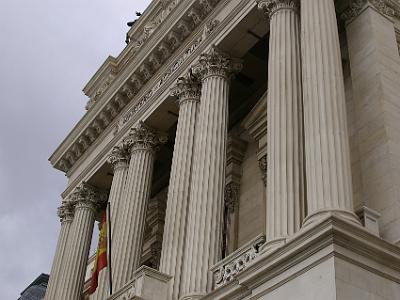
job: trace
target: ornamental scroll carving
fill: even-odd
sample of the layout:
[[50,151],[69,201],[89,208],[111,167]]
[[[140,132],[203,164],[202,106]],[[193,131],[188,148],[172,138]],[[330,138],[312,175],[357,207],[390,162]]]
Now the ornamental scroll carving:
[[260,254],[260,250],[261,246],[265,243],[265,236],[260,236],[251,242],[235,252],[222,261],[221,265],[217,266],[212,269],[213,275],[213,283],[214,289],[218,288],[228,283],[233,280],[235,276],[247,268]]

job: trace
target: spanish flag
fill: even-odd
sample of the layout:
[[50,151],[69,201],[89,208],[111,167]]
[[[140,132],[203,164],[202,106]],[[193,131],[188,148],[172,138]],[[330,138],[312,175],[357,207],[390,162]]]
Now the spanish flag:
[[106,211],[105,209],[103,216],[102,221],[100,225],[100,229],[98,246],[96,256],[95,264],[92,270],[91,285],[90,284],[89,294],[93,294],[96,290],[98,286],[98,279],[100,271],[104,268],[107,267],[107,216]]

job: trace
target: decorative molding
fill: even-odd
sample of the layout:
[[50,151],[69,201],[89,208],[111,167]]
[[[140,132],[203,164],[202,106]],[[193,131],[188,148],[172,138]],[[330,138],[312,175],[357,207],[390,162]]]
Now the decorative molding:
[[157,150],[158,146],[166,143],[168,139],[166,135],[158,132],[148,126],[141,120],[136,126],[131,129],[127,137],[124,138],[123,143],[125,148],[128,149],[131,153],[138,150],[149,150],[153,151]]
[[215,20],[206,24],[203,30],[203,34],[198,38],[194,40],[191,44],[182,54],[179,58],[161,77],[153,86],[151,89],[144,93],[144,94],[131,109],[129,109],[121,119],[117,126],[117,130],[114,132],[116,133],[123,128],[126,123],[150,100],[156,93],[160,89],[164,86],[168,79],[173,76],[176,70],[187,61],[187,60],[192,54],[202,43],[208,35],[210,35],[220,22]]
[[[139,38],[140,47],[134,41],[127,47],[131,50],[124,50],[119,59],[109,58],[99,72],[84,90],[91,96],[89,115],[93,116],[92,122],[70,144],[68,136],[50,159],[54,167],[67,173],[79,159],[96,140],[113,120],[125,107],[129,101],[134,101],[136,96],[149,79],[154,77],[155,73],[162,65],[183,42],[187,33],[182,31],[183,26],[187,30],[196,28],[195,24],[191,25],[188,20],[191,7],[198,7],[201,23],[208,14],[203,6],[204,1],[197,0],[182,9],[186,11],[165,35],[157,40],[155,47],[147,53],[143,52],[147,47],[142,47],[147,40],[154,35],[155,31],[152,25],[144,25],[143,38]],[[172,74],[198,46],[205,37],[210,34],[218,23],[215,21],[205,25],[203,35],[200,40],[195,41],[192,46],[173,66],[149,91],[145,92],[141,98],[136,100],[136,105],[123,116],[121,122],[116,125],[116,132],[154,95]],[[120,84],[122,74],[127,65],[132,65],[139,48],[143,48],[140,53],[146,57],[137,66],[130,76],[123,79],[126,83]],[[162,22],[172,13],[181,1],[176,0],[164,7]],[[97,102],[104,102],[103,98],[109,97],[108,104],[94,113]],[[73,144],[79,144],[82,148],[78,155],[72,153]],[[70,136],[78,129],[87,117],[85,116],[73,131]],[[208,5],[215,6],[220,0],[207,1]],[[109,117],[104,123],[104,115],[99,116],[104,110]],[[100,88],[93,92],[99,81],[103,82]],[[86,139],[85,143],[80,143],[82,135]],[[88,130],[95,131],[90,136]],[[110,88],[117,85],[120,87]]]
[[261,235],[256,238],[245,245],[211,268],[211,271],[213,275],[213,289],[219,288],[230,282],[240,273],[250,266],[260,254],[260,250],[261,246],[265,244],[265,235]]
[[350,22],[356,18],[366,7],[371,6],[379,12],[384,15],[390,17],[400,17],[400,4],[396,3],[391,0],[352,0],[348,8],[341,14],[341,18],[346,22]]
[[214,45],[212,45],[210,49],[206,52],[200,55],[199,62],[192,67],[192,73],[203,81],[207,78],[211,76],[220,76],[228,78],[235,73],[240,72],[243,66],[242,62],[237,59],[232,59],[228,54],[223,52]]
[[195,77],[190,73],[188,73],[185,77],[181,77],[177,80],[176,84],[171,90],[171,96],[174,96],[178,98],[178,101],[179,105],[186,101],[200,101],[201,91],[201,84],[197,78]]
[[259,9],[263,11],[265,16],[269,19],[277,12],[281,10],[286,10],[290,9],[299,12],[300,6],[299,0],[256,0]]

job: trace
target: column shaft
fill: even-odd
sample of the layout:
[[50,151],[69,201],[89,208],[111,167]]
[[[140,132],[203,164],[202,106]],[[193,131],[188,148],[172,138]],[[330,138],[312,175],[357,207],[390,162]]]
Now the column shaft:
[[228,123],[229,75],[232,68],[230,59],[214,47],[208,53],[201,56],[199,65],[194,68],[193,72],[202,78],[202,87],[199,117],[195,146],[194,175],[190,195],[188,222],[187,241],[184,260],[183,289],[182,295],[188,298],[197,298],[207,292],[208,270],[214,264],[221,259],[222,231],[222,224],[224,201],[227,129]]
[[73,208],[65,202],[59,209],[58,214],[61,219],[61,227],[58,240],[55,254],[48,284],[46,291],[45,300],[51,300],[56,299],[57,288],[60,283],[60,279],[62,275],[63,268],[63,264],[67,258],[65,254],[66,250],[67,242],[73,218]]
[[130,135],[123,141],[131,150],[131,155],[129,168],[124,192],[123,201],[118,209],[121,227],[115,233],[115,243],[119,246],[113,249],[114,254],[113,269],[113,278],[114,290],[117,291],[131,279],[135,271],[140,265],[142,250],[144,223],[150,192],[154,160],[154,152],[155,148],[160,142],[156,135],[141,122],[137,127],[132,128]]
[[288,236],[292,235],[300,229],[303,216],[304,218],[303,207],[304,196],[303,159],[302,91],[301,74],[300,29],[299,11],[298,2],[289,0],[277,0],[273,1],[259,1],[259,7],[264,9],[270,20],[269,66],[268,74],[267,122],[268,126],[267,163],[266,214],[266,227],[267,247],[281,244]]
[[110,209],[110,220],[106,221],[111,223],[111,239],[112,255],[111,262],[108,260],[108,266],[102,270],[99,275],[99,286],[95,293],[89,298],[95,300],[101,300],[106,299],[109,295],[109,269],[110,263],[113,270],[115,256],[113,251],[120,246],[115,241],[114,236],[114,232],[123,230],[124,226],[121,226],[120,219],[120,210],[124,188],[128,172],[128,154],[122,146],[116,146],[112,151],[108,158],[108,162],[113,166],[114,174],[109,195]]
[[68,257],[68,262],[65,266],[65,271],[62,282],[62,288],[60,288],[58,296],[56,299],[65,300],[77,300],[81,299],[89,252],[95,218],[95,210],[92,204],[82,203],[77,203],[75,210],[75,215],[68,241],[68,249],[66,254]]
[[179,98],[179,115],[170,177],[164,233],[160,265],[160,272],[173,276],[173,285],[168,299],[178,299],[181,283],[183,256],[186,237],[187,219],[187,212],[189,200],[190,185],[192,174],[192,167],[194,148],[196,118],[197,118],[200,94],[200,87],[197,81],[193,81],[191,77],[179,79],[173,94]]
[[301,0],[301,17],[303,74],[305,134],[305,144],[308,216],[306,222],[308,224],[329,212],[337,214],[356,221],[353,211],[351,177],[347,126],[344,87],[339,39],[334,0]]

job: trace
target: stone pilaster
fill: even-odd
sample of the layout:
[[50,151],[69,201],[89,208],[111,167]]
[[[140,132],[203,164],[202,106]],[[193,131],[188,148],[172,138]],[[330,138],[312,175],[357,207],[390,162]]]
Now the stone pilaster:
[[258,4],[270,20],[269,66],[268,75],[267,117],[268,129],[267,154],[266,215],[266,234],[267,242],[266,247],[273,247],[283,243],[287,237],[292,235],[300,229],[302,220],[304,207],[303,146],[302,92],[301,69],[299,0],[259,0]]
[[[351,73],[353,112],[353,134],[352,145],[357,154],[353,156],[352,166],[360,168],[359,189],[354,192],[360,196],[355,203],[356,211],[362,210],[366,207],[375,211],[381,215],[379,222],[381,236],[386,240],[395,243],[400,241],[400,214],[393,211],[400,211],[400,200],[398,191],[400,190],[400,104],[399,100],[400,90],[400,62],[394,19],[390,18],[394,13],[386,4],[390,1],[356,1],[342,17],[345,17],[348,51]],[[352,175],[357,177],[357,171]]]
[[232,133],[228,138],[227,143],[226,165],[225,198],[225,203],[224,226],[223,235],[224,239],[223,244],[223,256],[226,257],[237,249],[238,245],[239,208],[240,186],[242,175],[242,165],[247,146],[247,142],[243,140],[238,136]]
[[51,300],[55,299],[57,290],[60,283],[60,280],[63,269],[63,264],[67,258],[65,254],[66,252],[67,241],[71,226],[74,216],[74,208],[69,201],[63,201],[62,206],[58,208],[58,214],[61,223],[61,227],[54,257],[52,267],[48,284],[45,297],[45,300]]
[[64,271],[56,299],[65,300],[77,300],[81,299],[85,275],[95,219],[98,209],[105,206],[107,199],[106,195],[99,192],[99,191],[85,183],[77,187],[74,193],[72,200],[75,206],[75,216],[71,226],[70,233],[68,237],[67,255],[67,262],[63,265]]
[[173,276],[173,284],[169,299],[178,299],[180,290],[184,249],[185,242],[187,238],[186,234],[187,226],[187,212],[189,201],[190,186],[192,175],[192,169],[194,149],[196,123],[200,98],[201,86],[197,79],[190,75],[186,77],[178,79],[176,86],[172,91],[172,95],[178,97],[179,109],[179,115],[174,150],[169,186],[163,243],[161,257],[160,268],[160,272]]
[[141,121],[138,125],[132,128],[129,134],[124,140],[124,145],[130,152],[130,162],[124,191],[123,202],[118,209],[121,229],[115,232],[114,238],[117,248],[113,248],[113,277],[114,290],[116,291],[131,280],[134,273],[139,266],[142,252],[144,221],[146,214],[147,205],[150,193],[155,151],[160,144],[166,142],[166,138],[160,136]]
[[241,69],[241,64],[234,61],[215,47],[213,45],[207,53],[201,55],[198,64],[192,68],[193,73],[202,80],[202,87],[198,125],[196,130],[194,171],[190,195],[188,218],[187,242],[185,249],[182,295],[186,299],[197,298],[207,292],[208,269],[221,258],[222,231],[224,199],[226,156],[226,147],[228,118],[229,80],[232,73]]
[[[107,160],[112,166],[114,173],[109,198],[110,205],[111,235],[112,247],[113,251],[120,246],[116,243],[113,243],[114,239],[113,238],[114,232],[124,230],[124,225],[119,222],[120,220],[119,209],[122,205],[122,200],[123,192],[128,172],[129,154],[123,146],[115,146],[112,150],[107,159]],[[106,299],[109,295],[109,282],[108,278],[109,267],[102,269],[99,274],[99,285],[95,293],[89,297],[92,300],[101,300]],[[111,263],[113,266],[113,261],[116,257],[111,257]]]
[[347,125],[343,75],[339,39],[334,0],[301,0],[301,13],[302,49],[304,102],[305,148],[307,187],[307,199],[308,215],[305,225],[328,214],[335,214],[356,221],[357,219],[353,211],[349,145]]

